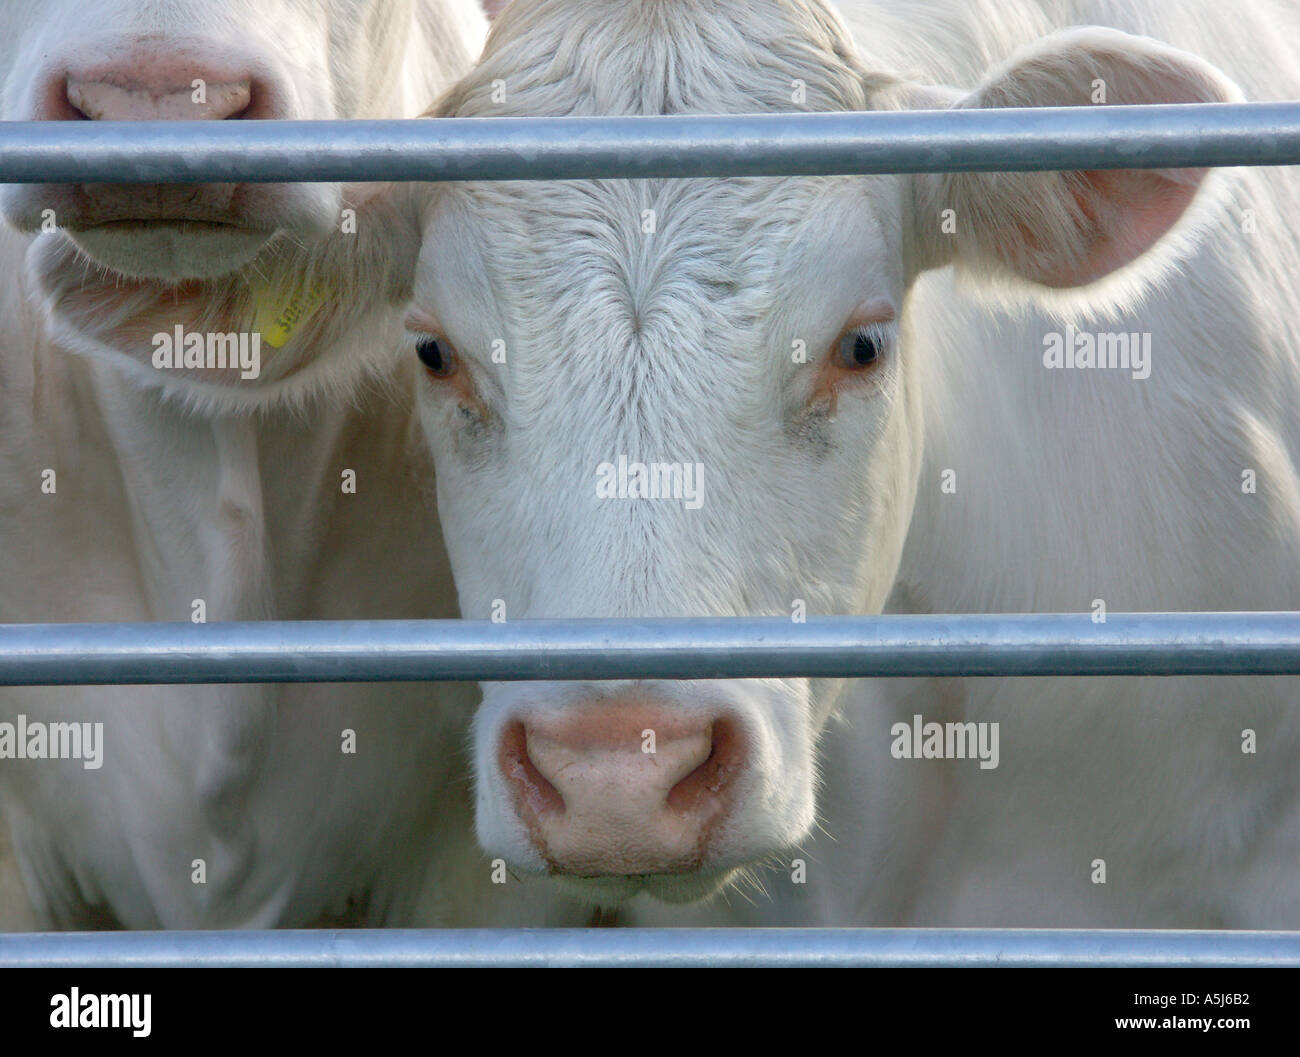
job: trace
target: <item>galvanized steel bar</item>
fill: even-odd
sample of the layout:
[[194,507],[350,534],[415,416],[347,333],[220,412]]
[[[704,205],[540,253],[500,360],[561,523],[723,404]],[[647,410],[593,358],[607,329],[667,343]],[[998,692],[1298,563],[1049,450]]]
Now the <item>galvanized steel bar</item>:
[[426,119],[370,121],[0,122],[0,183],[107,182],[133,183],[511,180],[677,177],[714,177],[962,171],[1002,171],[1300,164],[1300,102],[701,116]]
[[1300,965],[1300,932],[772,928],[768,929],[526,929],[57,933],[0,935],[0,967],[126,968],[133,967],[820,967],[1259,967]]
[[1273,675],[1300,674],[1300,613],[1226,613],[1112,614],[1099,624],[1088,614],[1057,614],[823,617],[796,624],[787,618],[664,619],[660,620],[410,621],[0,625],[0,685],[137,684],[466,680],[700,679],[790,677]]

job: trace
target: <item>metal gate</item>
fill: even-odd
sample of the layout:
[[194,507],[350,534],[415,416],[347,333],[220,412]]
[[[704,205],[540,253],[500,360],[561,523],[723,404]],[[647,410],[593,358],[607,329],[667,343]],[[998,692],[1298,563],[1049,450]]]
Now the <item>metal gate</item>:
[[[1300,102],[795,115],[321,122],[31,122],[0,124],[0,182],[243,182],[525,180],[1300,165]],[[427,680],[697,679],[774,677],[1300,675],[1300,613],[1111,614],[1100,624],[1088,614],[898,616],[782,619],[464,622],[410,621],[0,626],[0,685]],[[500,930],[467,929],[170,933],[26,934],[0,936],[0,965],[53,966],[218,965],[1066,965],[1155,966],[1300,964],[1300,932],[902,929]]]

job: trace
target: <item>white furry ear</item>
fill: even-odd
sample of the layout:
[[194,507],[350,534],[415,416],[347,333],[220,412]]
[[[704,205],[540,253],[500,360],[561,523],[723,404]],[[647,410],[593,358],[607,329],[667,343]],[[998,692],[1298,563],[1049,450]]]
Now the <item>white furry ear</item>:
[[[926,174],[913,179],[920,266],[936,267],[954,262],[1056,288],[1085,286],[1138,259],[1177,223],[1192,202],[1207,172],[1203,168],[1025,173]],[[962,108],[986,108],[1234,102],[1242,98],[1240,90],[1216,68],[1193,55],[1150,40],[1107,29],[1085,28],[1055,34],[1018,53],[974,91],[954,104]]]

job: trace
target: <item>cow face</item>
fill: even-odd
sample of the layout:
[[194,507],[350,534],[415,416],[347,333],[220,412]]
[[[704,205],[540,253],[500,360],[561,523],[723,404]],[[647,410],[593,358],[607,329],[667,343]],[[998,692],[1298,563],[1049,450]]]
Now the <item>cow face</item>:
[[[439,503],[466,617],[631,617],[839,614],[880,611],[891,588],[913,506],[922,440],[908,291],[919,272],[951,262],[1056,287],[1084,285],[1131,262],[1181,216],[1201,174],[1152,173],[466,184],[433,191],[410,331],[426,370],[419,401],[437,462]],[[790,680],[487,685],[475,728],[479,836],[486,849],[521,869],[551,873],[592,901],[613,903],[645,889],[667,900],[696,899],[803,838],[815,818],[816,747],[840,687],[827,681]],[[1126,103],[1228,98],[1232,88],[1195,58],[1117,34],[1092,30],[1051,38],[995,74],[975,94],[923,90],[861,69],[842,27],[822,4],[798,1],[602,5],[560,0],[512,5],[497,24],[482,65],[446,99],[444,115],[636,114],[868,109],[909,105],[1040,105],[1079,97],[1102,75]],[[941,228],[946,209],[959,217],[960,238]]]
[[[29,294],[43,311],[46,334],[67,351],[109,362],[143,386],[175,394],[192,403],[225,407],[261,406],[318,392],[349,391],[358,377],[390,359],[419,244],[418,220],[400,190],[363,185],[253,183],[237,185],[53,185],[0,187],[0,206],[8,222],[38,235],[25,250]],[[0,63],[8,73],[0,88],[0,116],[8,120],[155,120],[332,119],[412,116],[469,66],[487,26],[477,0],[111,0],[93,5],[67,0],[15,0],[0,6]]]
[[[105,0],[91,4],[70,0],[9,0],[0,12],[0,67],[8,73],[0,89],[0,117],[12,121],[324,119],[409,116],[473,55],[483,18],[473,0],[227,0]],[[123,185],[7,186],[0,195],[4,218],[24,231],[63,229],[88,261],[122,277],[179,281],[223,276],[247,264],[276,242],[307,243],[338,227],[343,195],[338,185]],[[417,75],[406,50],[428,45],[416,30],[418,19],[438,23],[440,52],[418,57],[426,76]]]

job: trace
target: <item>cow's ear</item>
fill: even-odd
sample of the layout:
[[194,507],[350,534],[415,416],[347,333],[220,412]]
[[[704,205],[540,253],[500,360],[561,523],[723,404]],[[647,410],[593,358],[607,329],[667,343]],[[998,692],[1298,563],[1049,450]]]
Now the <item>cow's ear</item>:
[[511,0],[482,0],[482,7],[489,20],[494,20],[509,4]]
[[[919,268],[936,267],[955,262],[979,272],[1000,274],[1055,288],[1078,287],[1099,279],[1136,260],[1181,219],[1207,175],[1205,169],[1151,169],[1028,173],[925,174],[912,178]],[[1105,29],[1085,28],[1052,35],[1014,56],[979,87],[951,105],[962,108],[986,108],[1239,102],[1242,93],[1221,72],[1201,59],[1152,40]]]

